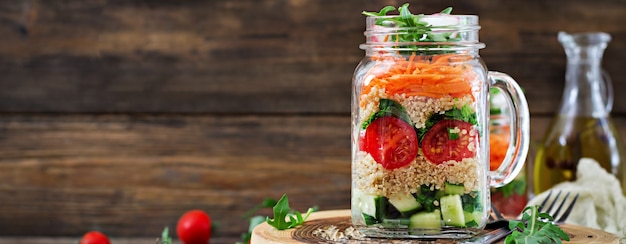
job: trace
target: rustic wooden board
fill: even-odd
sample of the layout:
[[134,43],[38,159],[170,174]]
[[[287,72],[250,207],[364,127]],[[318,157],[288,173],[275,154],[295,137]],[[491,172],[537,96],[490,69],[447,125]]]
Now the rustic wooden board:
[[[346,210],[336,210],[316,212],[310,216],[310,219],[298,228],[280,231],[266,223],[262,223],[254,229],[251,244],[282,244],[313,243],[331,243],[336,240],[326,236],[321,236],[315,231],[323,230],[327,230],[332,227],[343,233],[352,226],[350,218],[350,209]],[[577,243],[581,244],[592,243],[610,243],[619,244],[620,242],[618,237],[610,233],[600,230],[593,229],[580,226],[564,224],[560,226],[569,236],[571,240],[562,243]],[[451,239],[424,240],[400,239],[387,239],[360,237],[355,237],[348,234],[344,234],[344,239],[340,242],[343,243],[350,239],[357,242],[372,243],[396,243],[400,244],[405,243],[421,243],[428,244],[432,243],[449,244],[461,243],[459,240]],[[497,243],[504,243],[502,241]]]

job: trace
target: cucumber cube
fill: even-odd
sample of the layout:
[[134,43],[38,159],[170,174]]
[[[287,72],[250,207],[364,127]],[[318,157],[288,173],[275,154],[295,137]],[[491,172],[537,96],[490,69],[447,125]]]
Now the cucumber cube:
[[404,214],[419,210],[422,206],[412,194],[407,194],[399,193],[390,197],[388,200],[397,210]]
[[444,191],[445,195],[460,195],[464,194],[465,190],[465,188],[463,184],[453,184],[446,182],[444,187]]
[[415,214],[410,217],[409,228],[432,229],[440,229],[442,225],[441,220],[442,222],[440,210],[436,210],[432,212],[420,212]]
[[441,212],[443,219],[444,223],[451,226],[464,227],[466,223],[460,195],[449,195],[441,198],[440,200]]
[[361,210],[362,213],[370,216],[375,217],[377,216],[377,206],[378,196],[367,194],[364,193],[358,190],[354,190],[352,194],[353,194],[353,203],[352,201],[353,206]]

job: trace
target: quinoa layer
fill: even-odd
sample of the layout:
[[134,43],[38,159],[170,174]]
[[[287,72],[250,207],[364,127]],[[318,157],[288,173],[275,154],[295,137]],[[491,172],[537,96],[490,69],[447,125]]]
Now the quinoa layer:
[[[484,184],[482,176],[486,173],[477,158],[466,158],[459,162],[452,160],[437,165],[427,160],[420,151],[417,157],[408,165],[398,169],[388,170],[379,165],[367,152],[359,151],[353,157],[352,170],[353,186],[367,194],[380,195],[388,197],[398,193],[415,193],[423,185],[429,185],[435,189],[442,189],[446,182],[454,184],[463,184],[467,193],[478,190]],[[437,113],[442,113],[455,107],[460,108],[469,103],[473,109],[473,99],[470,94],[458,99],[449,96],[437,99],[428,97],[397,95],[389,97],[384,90],[373,88],[370,93],[361,96],[361,105],[359,125],[369,118],[374,113],[378,111],[378,106],[380,98],[391,99],[401,104],[405,109],[417,129],[424,126],[430,115]],[[476,145],[472,145],[467,149],[476,150]]]
[[430,162],[420,155],[409,165],[398,169],[390,170],[385,169],[372,158],[368,153],[360,151],[357,154],[352,166],[352,176],[353,186],[365,193],[369,194],[389,197],[397,193],[416,193],[421,185],[429,185],[434,189],[443,189],[445,182],[456,184],[463,183],[466,193],[479,190],[482,183],[478,176],[483,174],[481,164],[474,158],[466,158],[459,162],[453,160],[437,165]]

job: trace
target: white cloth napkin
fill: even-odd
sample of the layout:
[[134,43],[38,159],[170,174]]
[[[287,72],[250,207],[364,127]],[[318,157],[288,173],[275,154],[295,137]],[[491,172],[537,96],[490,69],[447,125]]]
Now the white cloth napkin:
[[[623,194],[620,184],[616,177],[604,170],[595,160],[588,158],[584,158],[579,161],[577,168],[577,179],[572,182],[565,182],[554,186],[551,190],[553,191],[552,198],[557,194],[558,190],[564,191],[559,198],[562,199],[566,192],[570,192],[570,199],[578,192],[579,197],[570,216],[565,222],[569,224],[573,224],[606,231],[614,234],[622,238],[626,238],[626,198]],[[548,190],[531,199],[527,205],[539,205],[545,198],[548,194]]]

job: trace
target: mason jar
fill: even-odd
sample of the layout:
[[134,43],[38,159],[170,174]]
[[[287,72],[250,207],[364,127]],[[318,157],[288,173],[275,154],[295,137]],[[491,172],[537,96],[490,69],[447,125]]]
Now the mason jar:
[[[526,100],[518,84],[507,74],[489,71],[479,56],[479,50],[486,45],[478,41],[478,16],[437,14],[418,16],[420,22],[427,24],[414,27],[399,27],[393,19],[399,16],[366,17],[365,43],[360,46],[365,52],[365,56],[356,68],[353,77],[351,107],[351,150],[352,184],[351,209],[353,225],[366,236],[400,238],[468,238],[484,229],[490,209],[490,187],[499,187],[511,181],[522,169],[529,146],[529,113]],[[489,92],[491,88],[499,89],[510,105],[510,142],[503,164],[493,172],[489,168]]]

